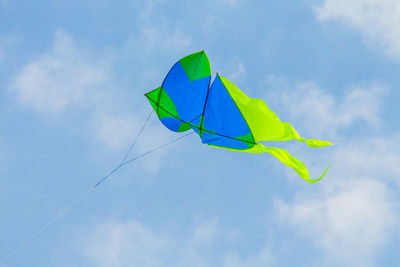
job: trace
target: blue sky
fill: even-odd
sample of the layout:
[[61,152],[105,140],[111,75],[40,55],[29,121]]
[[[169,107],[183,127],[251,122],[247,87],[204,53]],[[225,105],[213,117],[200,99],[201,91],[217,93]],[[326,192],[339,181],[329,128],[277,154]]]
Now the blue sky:
[[[94,184],[120,161],[151,109],[143,94],[159,86],[172,64],[187,54],[204,49],[210,58],[213,75],[217,72],[233,81],[250,96],[261,98],[285,121],[289,121],[305,137],[336,141],[337,146],[314,150],[295,142],[278,144],[306,163],[315,178],[329,163],[333,163],[326,177],[312,186],[297,177],[295,173],[268,155],[249,155],[206,147],[194,135],[123,168],[65,215],[0,266],[162,266],[226,267],[263,266],[396,266],[400,264],[399,247],[400,129],[399,125],[400,65],[400,5],[397,0],[376,1],[372,0],[258,1],[229,0],[181,1],[40,0],[34,1],[0,0],[0,258],[4,257]],[[154,116],[131,155],[137,155],[180,136],[167,130]]]

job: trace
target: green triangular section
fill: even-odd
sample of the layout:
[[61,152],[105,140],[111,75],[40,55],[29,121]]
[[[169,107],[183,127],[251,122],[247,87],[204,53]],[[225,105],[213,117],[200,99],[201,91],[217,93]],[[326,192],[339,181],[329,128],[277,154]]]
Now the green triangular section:
[[174,104],[169,96],[162,87],[160,87],[150,92],[145,94],[146,96],[149,100],[152,106],[156,112],[159,118],[170,117],[174,117],[179,119],[179,116],[176,108]]
[[190,81],[194,81],[211,75],[211,71],[209,59],[204,51],[199,51],[201,52],[194,53],[183,58],[179,61],[184,69],[189,78]]
[[255,141],[253,137],[252,133],[251,133],[241,136],[235,138],[243,141],[244,141],[245,144],[250,148],[254,146],[255,145]]
[[164,109],[160,109],[160,116],[162,110],[163,116],[161,117],[168,117],[172,116],[176,118],[179,118],[179,116],[176,108],[174,104],[169,96],[166,92],[166,91],[162,89],[161,92],[159,103],[159,105]]
[[153,100],[149,102],[153,103],[153,102],[157,103],[158,101],[159,94],[162,88],[163,87],[158,87],[160,88],[157,88],[145,94],[146,97],[150,99],[148,100]]
[[179,132],[183,132],[188,130],[191,129],[190,125],[186,123],[182,123],[179,128],[178,131]]
[[149,101],[152,106],[154,110],[154,112],[155,110],[158,116],[158,107],[155,101],[154,103],[153,100],[149,100]]
[[159,112],[158,103],[160,94],[162,87],[159,87],[145,94],[146,98],[147,97],[155,112],[157,113],[158,117],[161,117],[159,116]]

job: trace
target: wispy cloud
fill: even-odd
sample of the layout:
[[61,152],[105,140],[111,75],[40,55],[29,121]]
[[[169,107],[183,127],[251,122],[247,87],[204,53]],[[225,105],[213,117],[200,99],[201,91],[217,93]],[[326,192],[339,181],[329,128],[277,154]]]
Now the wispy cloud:
[[158,236],[150,229],[142,225],[135,221],[131,221],[126,223],[110,222],[104,223],[96,226],[92,232],[92,237],[88,242],[88,246],[84,249],[85,256],[89,258],[94,266],[113,266],[117,267],[124,266],[130,266],[133,264],[138,267],[145,266],[164,266],[163,259],[168,253],[171,243],[166,239]]
[[[112,105],[116,100],[117,83],[113,76],[111,56],[100,57],[81,46],[67,32],[57,31],[49,51],[42,54],[32,61],[26,64],[17,74],[10,86],[10,91],[16,98],[21,106],[26,109],[35,111],[38,115],[47,119],[57,120],[61,115],[72,117],[75,121],[84,120],[84,125],[88,123],[93,126],[82,130],[87,131],[99,141],[111,148],[119,148],[128,141],[128,135],[133,135],[133,129],[129,120],[135,117],[128,114],[123,117],[126,127],[122,126],[122,118],[112,119],[112,116],[118,116],[122,113],[123,107],[117,108],[121,105]],[[97,114],[108,114],[108,121],[97,119]],[[121,131],[112,131],[116,125]]]
[[316,260],[326,261],[333,265],[362,266],[370,266],[377,255],[379,255],[380,249],[390,238],[399,220],[393,199],[393,193],[385,184],[373,179],[363,179],[359,177],[333,186],[328,186],[318,193],[299,193],[293,201],[288,203],[278,200],[276,204],[280,220],[283,224],[293,227],[293,232],[298,232],[297,237],[306,237],[311,239],[316,247],[321,248],[324,254]]
[[323,3],[315,8],[317,16],[321,21],[330,20],[338,20],[351,27],[361,32],[367,41],[372,44],[381,46],[384,50],[384,52],[393,57],[399,59],[400,55],[400,2],[396,0],[386,0],[382,1],[370,0],[324,0]]
[[[153,0],[134,3],[137,12],[136,21],[137,27],[127,34],[127,40],[119,47],[113,47],[105,49],[101,47],[88,47],[82,44],[71,35],[61,30],[57,31],[49,49],[32,60],[22,67],[10,84],[10,92],[14,95],[21,107],[35,111],[39,116],[52,121],[67,117],[73,121],[78,131],[85,133],[90,139],[110,149],[121,149],[129,144],[140,128],[146,116],[145,107],[150,108],[143,95],[143,91],[152,89],[162,81],[159,59],[167,55],[180,54],[192,43],[190,36],[186,35],[176,23],[165,16],[157,7],[164,1]],[[141,139],[135,148],[136,153],[143,152],[167,140],[171,137],[166,131],[160,130],[161,126],[150,123],[146,129],[145,138]],[[153,172],[157,170],[161,160],[162,152],[153,156],[151,162],[144,160],[142,166],[146,169]],[[128,59],[131,77],[117,77],[115,71],[122,65],[126,66]],[[126,80],[130,81],[129,86],[134,85],[134,90],[125,90]],[[160,81],[156,84],[149,82],[157,79]],[[168,69],[163,70],[165,76]]]
[[159,6],[163,4],[164,1],[160,0],[153,0],[136,3],[136,7],[139,11],[136,21],[137,27],[137,31],[132,34],[126,45],[126,50],[140,51],[140,54],[135,54],[136,57],[143,57],[150,53],[154,56],[154,54],[159,54],[168,52],[169,54],[178,52],[182,52],[182,50],[187,48],[192,42],[191,36],[185,33],[179,25],[165,16],[159,8]]
[[4,167],[6,153],[5,152],[5,148],[4,141],[2,136],[0,136],[0,172]]
[[219,0],[217,1],[213,1],[214,4],[216,4],[216,3],[221,7],[237,8],[240,4],[241,0]]
[[236,10],[240,7],[243,2],[242,0],[208,0],[203,2],[206,9],[202,12],[204,12],[203,16],[200,16],[201,19],[199,23],[208,36],[212,32],[217,33],[221,27],[227,26],[224,16],[229,13]]
[[[98,224],[83,240],[83,252],[85,257],[95,266],[141,266],[152,267],[175,266],[182,267],[186,266],[205,267],[217,266],[232,267],[252,266],[256,267],[273,262],[273,258],[271,253],[265,249],[248,257],[243,257],[235,251],[229,251],[218,254],[213,253],[217,243],[225,241],[228,235],[227,229],[220,227],[217,218],[213,218],[195,217],[189,233],[166,234],[158,231],[135,220],[123,222],[112,221]],[[79,239],[80,244],[83,239]]]
[[92,127],[95,137],[103,143],[112,148],[119,148],[123,146],[123,144],[128,144],[132,139],[132,133],[136,130],[140,129],[140,119],[136,117],[136,115],[130,113],[117,115],[107,114],[102,113],[100,114],[96,114],[92,121]]
[[218,220],[215,218],[206,219],[202,218],[197,218],[195,224],[195,230],[193,236],[193,242],[203,244],[212,243],[215,239],[218,232]]
[[262,249],[262,250],[257,253],[257,252],[245,257],[242,257],[236,253],[228,253],[224,258],[222,266],[225,267],[246,267],[250,266],[255,267],[276,266],[280,264],[277,263],[276,256],[272,252],[267,249]]
[[383,99],[387,91],[386,87],[376,82],[373,82],[369,84],[353,85],[346,88],[344,96],[340,98],[322,89],[319,85],[312,81],[296,83],[290,83],[282,79],[272,76],[267,79],[268,86],[275,88],[274,93],[269,95],[267,98],[273,105],[285,107],[281,111],[289,114],[290,118],[300,122],[303,129],[313,136],[320,137],[324,135],[328,135],[332,138],[337,136],[337,132],[360,121],[364,122],[373,128],[379,128],[381,124],[380,114],[382,109]]
[[[66,118],[73,121],[77,131],[90,138],[91,142],[97,143],[110,149],[122,149],[128,146],[141,127],[150,108],[145,112],[146,102],[141,90],[126,91],[115,77],[113,73],[115,54],[104,55],[100,49],[90,49],[80,45],[70,34],[58,30],[49,51],[45,52],[26,64],[16,75],[15,79],[10,84],[10,91],[15,97],[20,106],[27,110],[34,110],[40,117],[51,120],[54,124],[61,118]],[[150,123],[146,128],[146,138],[141,138],[134,150],[138,153],[146,151],[163,142],[169,141],[170,136],[166,131],[160,130],[161,126]],[[162,153],[153,156],[151,161],[144,160],[142,166],[149,171],[154,172],[160,167]]]
[[89,57],[87,53],[77,47],[71,36],[64,32],[58,31],[55,35],[54,41],[49,51],[41,55],[36,59],[24,66],[13,81],[10,87],[13,93],[15,93],[20,103],[46,116],[55,116],[72,106],[88,107],[94,101],[103,94],[110,81],[110,63],[103,60],[97,60]]
[[0,7],[1,5],[4,6],[10,5],[10,0],[0,0]]
[[336,136],[342,141],[330,151],[333,155],[333,165],[325,178],[314,187],[300,188],[292,201],[276,200],[277,217],[284,227],[290,226],[297,239],[306,238],[312,241],[316,250],[321,250],[322,254],[314,260],[320,265],[370,266],[379,255],[383,246],[390,241],[394,233],[398,231],[395,226],[399,223],[399,201],[391,187],[394,181],[400,187],[400,174],[395,166],[400,159],[398,144],[399,134],[377,136],[379,130],[372,136],[364,135],[360,138],[360,133],[342,133],[341,129],[350,128],[361,120],[366,123],[358,128],[370,131],[378,126],[385,126],[381,111],[383,104],[383,97],[388,91],[375,82],[358,86],[350,86],[342,98],[321,89],[315,82],[291,84],[281,79],[272,79],[271,83],[283,89],[274,95],[273,99],[283,106],[281,110],[287,110],[290,117],[294,118],[307,133]]
[[6,57],[6,50],[15,43],[15,39],[14,36],[8,35],[0,35],[0,64]]
[[231,70],[231,73],[229,73],[226,75],[230,80],[238,82],[239,81],[244,78],[246,74],[246,70],[244,64],[241,62],[239,62],[233,65],[235,69]]
[[[392,183],[393,182],[400,187],[400,172],[398,168],[396,168],[397,164],[400,160],[400,133],[396,133],[391,135],[357,138],[347,138],[343,140],[346,145],[339,145],[335,154],[334,161],[341,167],[333,169],[333,172],[337,172],[336,176],[345,178],[348,177],[357,177],[374,178],[380,181]],[[344,170],[339,172],[339,169]]]
[[[178,244],[176,239],[161,234],[157,234],[154,230],[136,221],[130,221],[126,222],[108,222],[97,225],[91,233],[90,237],[85,243],[84,251],[85,255],[94,266],[130,266],[133,264],[138,267],[143,266],[171,266],[171,262],[176,266],[185,266],[182,261],[186,262],[198,257],[198,253],[194,248],[192,242],[193,238],[208,239],[210,233],[214,231],[214,225],[208,225],[200,224],[194,231],[194,237],[189,237],[184,239],[183,244]],[[189,266],[205,266],[197,262],[193,261]],[[206,233],[207,237],[198,237],[202,233]]]

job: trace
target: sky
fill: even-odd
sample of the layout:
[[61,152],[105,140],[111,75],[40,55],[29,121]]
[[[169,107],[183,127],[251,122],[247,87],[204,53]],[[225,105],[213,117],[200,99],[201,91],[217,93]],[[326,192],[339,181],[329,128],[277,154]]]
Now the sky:
[[[159,86],[172,65],[181,58],[204,49],[209,56],[213,78],[217,72],[232,81],[249,96],[264,99],[283,121],[289,121],[303,137],[334,141],[336,146],[313,149],[294,141],[272,144],[287,149],[308,166],[312,177],[318,177],[328,165],[332,165],[325,178],[314,184],[307,183],[272,156],[240,153],[205,146],[195,134],[125,166],[40,234],[2,263],[1,267],[26,266],[173,267],[344,266],[400,266],[399,244],[400,238],[400,125],[400,2],[396,0],[276,0],[260,1],[228,0],[199,1],[133,0],[32,1],[0,0],[0,259],[29,238],[118,164],[152,109],[143,94]],[[132,157],[182,136],[167,129],[153,115],[132,152]]]

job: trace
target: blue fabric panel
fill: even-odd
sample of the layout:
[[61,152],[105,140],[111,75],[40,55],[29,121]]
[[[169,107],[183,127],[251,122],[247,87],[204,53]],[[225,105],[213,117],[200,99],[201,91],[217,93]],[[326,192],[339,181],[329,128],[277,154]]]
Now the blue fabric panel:
[[187,75],[180,62],[176,62],[167,75],[162,85],[162,86],[173,102],[174,103],[180,118],[181,119],[186,122],[190,121],[202,114],[211,76],[205,77],[192,82],[189,79]]
[[182,123],[181,121],[173,117],[163,117],[165,118],[161,118],[160,120],[166,127],[172,131],[173,131],[177,132],[179,128]]
[[[191,124],[199,126],[201,122],[201,117],[202,116],[198,117],[191,121]],[[191,126],[192,129],[200,136],[199,128],[197,127],[195,127]]]
[[226,137],[221,137],[215,138],[218,136],[211,134],[203,134],[202,139],[203,143],[220,146],[224,146],[232,148],[243,149],[249,147],[243,142],[238,140],[234,140],[228,137],[239,137],[251,133],[249,128],[245,120],[225,87],[221,81],[218,75],[217,76],[210,88],[209,94],[206,105],[204,116],[203,128],[210,131],[226,136]]
[[250,147],[244,142],[239,140],[226,137],[224,137],[214,134],[206,132],[203,132],[202,138],[202,142],[205,143],[212,145],[225,147],[237,149],[247,149]]
[[190,122],[191,124],[199,126],[201,122],[201,118],[203,117],[199,116],[197,117],[191,121]]

